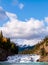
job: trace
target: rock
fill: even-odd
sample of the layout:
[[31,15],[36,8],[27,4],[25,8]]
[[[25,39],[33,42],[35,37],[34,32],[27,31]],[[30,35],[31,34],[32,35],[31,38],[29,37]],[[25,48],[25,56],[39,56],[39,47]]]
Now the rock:
[[5,50],[0,48],[0,61],[4,61],[7,60],[7,55]]
[[42,57],[38,60],[36,61],[39,62],[48,62],[48,56],[44,56]]

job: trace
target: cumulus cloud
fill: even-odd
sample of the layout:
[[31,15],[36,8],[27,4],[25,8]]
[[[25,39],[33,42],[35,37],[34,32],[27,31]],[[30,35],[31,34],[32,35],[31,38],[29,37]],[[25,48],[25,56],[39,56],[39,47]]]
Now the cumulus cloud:
[[[45,25],[46,21],[45,23],[44,20],[39,20],[34,18],[30,18],[30,19],[26,21],[22,21],[18,20],[17,15],[12,13],[6,12],[6,16],[7,15],[9,19],[6,23],[5,22],[1,28],[0,26],[0,30],[2,30],[4,35],[4,36],[9,37],[10,37],[12,41],[16,42],[17,41],[19,45],[25,45],[23,44],[30,45],[34,45],[35,44],[45,36],[48,35],[48,26]],[[4,15],[5,15],[5,14],[4,13]]]
[[24,6],[24,4],[19,2],[19,0],[12,0],[12,1],[11,5],[16,6],[18,6],[20,10],[22,10]]
[[20,3],[19,6],[20,9],[23,9],[24,5],[23,3]]
[[0,23],[4,22],[4,21],[8,20],[8,17],[2,7],[0,7]]
[[[20,39],[18,38],[23,39],[32,39],[36,37],[37,39],[42,33],[42,29],[44,28],[44,24],[43,21],[40,21],[32,18],[29,20],[24,22],[17,19],[16,16],[16,15],[9,13],[6,12],[7,16],[10,18],[10,22],[9,20],[6,24],[2,25],[6,28],[7,28],[8,31],[9,31],[10,35],[9,34],[10,37]],[[12,33],[12,34],[11,35],[11,33]],[[7,32],[7,33],[8,33],[8,32]]]
[[5,12],[1,6],[0,7],[0,22],[8,18]]
[[47,24],[48,26],[48,17],[45,17],[45,21]]
[[45,21],[48,22],[48,17],[45,17]]

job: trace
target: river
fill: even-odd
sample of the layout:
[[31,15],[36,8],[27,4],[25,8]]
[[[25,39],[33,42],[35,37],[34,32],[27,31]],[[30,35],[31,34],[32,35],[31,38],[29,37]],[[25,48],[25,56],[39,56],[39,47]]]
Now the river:
[[8,56],[7,61],[1,62],[0,61],[0,65],[48,65],[48,63],[46,62],[37,62],[37,61],[40,57],[40,55],[37,55],[33,54],[35,55],[29,54],[25,54],[27,55],[20,55]]
[[46,62],[37,62],[25,63],[6,63],[2,62],[4,63],[0,63],[0,65],[48,65],[48,63]]

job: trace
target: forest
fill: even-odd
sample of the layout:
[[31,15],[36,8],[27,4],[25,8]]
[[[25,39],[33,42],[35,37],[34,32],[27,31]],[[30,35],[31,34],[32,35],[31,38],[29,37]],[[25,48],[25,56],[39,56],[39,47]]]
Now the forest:
[[10,41],[10,38],[8,38],[4,37],[2,31],[0,31],[0,61],[2,61],[6,60],[8,56],[16,54],[18,54],[18,47],[15,43]]

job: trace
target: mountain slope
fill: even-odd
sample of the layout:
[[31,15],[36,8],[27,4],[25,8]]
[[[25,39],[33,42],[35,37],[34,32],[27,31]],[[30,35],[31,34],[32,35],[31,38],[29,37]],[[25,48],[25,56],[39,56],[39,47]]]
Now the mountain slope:
[[30,48],[30,50],[34,48],[34,46],[25,46],[25,45],[21,47],[19,45],[19,52],[21,52],[25,50],[29,50]]
[[34,46],[34,48],[30,49],[26,49],[23,51],[18,53],[23,54],[39,54],[43,55],[48,54],[48,49],[47,51],[48,47],[48,37],[45,37],[44,39]]

